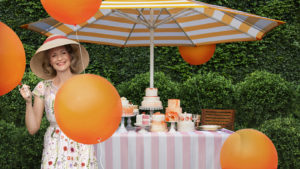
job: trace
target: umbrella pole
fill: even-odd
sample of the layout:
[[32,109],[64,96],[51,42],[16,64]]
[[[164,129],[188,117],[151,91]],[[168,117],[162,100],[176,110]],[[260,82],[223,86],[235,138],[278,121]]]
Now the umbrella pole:
[[154,40],[153,35],[154,31],[152,27],[150,30],[150,88],[154,88]]
[[154,13],[152,7],[150,10],[150,25],[151,23],[150,28],[150,88],[154,88],[154,32],[153,15]]

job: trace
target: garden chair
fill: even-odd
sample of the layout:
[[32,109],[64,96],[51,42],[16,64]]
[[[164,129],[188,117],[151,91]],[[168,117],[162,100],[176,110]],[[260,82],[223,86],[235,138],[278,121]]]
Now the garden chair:
[[201,122],[202,125],[219,125],[223,128],[225,128],[233,131],[234,130],[234,126],[235,110],[229,109],[202,109]]

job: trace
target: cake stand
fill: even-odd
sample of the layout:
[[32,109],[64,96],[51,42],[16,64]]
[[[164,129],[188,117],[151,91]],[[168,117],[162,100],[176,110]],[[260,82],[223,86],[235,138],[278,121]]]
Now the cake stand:
[[162,106],[156,107],[152,107],[140,106],[139,109],[142,110],[149,110],[150,112],[150,116],[152,117],[153,112],[156,110],[161,110],[164,108]]
[[131,124],[131,117],[136,116],[136,113],[132,114],[134,115],[127,115],[123,117],[127,117],[127,124],[126,129],[128,130],[132,130],[134,128]]
[[119,133],[123,133],[128,131],[127,130],[125,126],[125,118],[127,117],[131,118],[130,117],[136,116],[134,114],[132,115],[122,115],[121,125],[120,126],[118,130]]
[[175,121],[171,121],[168,123],[172,123],[171,124],[169,132],[171,133],[175,133],[176,132],[175,125],[176,122]]
[[135,123],[135,125],[141,127],[141,129],[137,132],[143,134],[144,133],[148,133],[148,131],[144,129],[149,126],[150,126],[150,122],[148,125],[146,125]]

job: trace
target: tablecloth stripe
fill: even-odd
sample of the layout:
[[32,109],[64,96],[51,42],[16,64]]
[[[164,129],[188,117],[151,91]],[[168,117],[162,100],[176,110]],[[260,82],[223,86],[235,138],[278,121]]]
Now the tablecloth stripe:
[[105,164],[105,168],[108,168],[113,169],[113,164],[112,166],[113,162],[113,158],[112,143],[112,139],[107,139],[109,140],[105,141],[105,152],[104,150],[105,154],[105,161],[106,159]]
[[136,168],[139,169],[144,169],[144,152],[143,154],[144,150],[144,137],[142,137],[142,135],[138,133],[137,132],[136,145]]
[[206,138],[205,136],[205,140],[206,158],[205,156],[206,164],[205,169],[216,169],[214,168],[214,164],[211,160],[210,162],[209,159],[215,159],[213,158],[214,156],[214,151],[215,149],[214,144],[215,146],[214,141],[214,134],[210,132],[205,132]]
[[198,149],[198,138],[196,133],[194,132],[190,132],[191,140],[190,139],[191,143],[190,146],[191,150],[190,155],[190,169],[196,169],[198,166],[198,157],[199,159],[198,155],[199,157],[198,152],[199,152]]
[[175,167],[175,148],[174,150],[175,144],[175,137],[172,136],[175,135],[171,133],[167,133],[167,150],[168,154],[167,159],[167,168],[170,169],[174,169]]
[[151,152],[151,145],[152,147],[151,140],[151,133],[146,133],[144,138],[144,145],[147,145],[143,147],[145,148],[144,151],[144,169],[152,169],[152,165],[151,164],[152,160],[151,157],[152,159]]
[[217,132],[213,132],[214,136],[214,145],[215,143],[214,148],[215,146],[214,153],[215,153],[214,156],[215,156],[214,161],[214,168],[217,169],[221,169],[220,162],[219,163],[220,159],[220,152],[222,145],[222,138],[221,134],[220,134]]
[[121,146],[120,143],[120,137],[113,137],[112,140],[112,145],[113,143],[112,150],[113,154],[112,159],[111,163],[112,162],[113,169],[120,169],[121,167],[121,161],[123,156],[121,156],[122,152]]
[[151,138],[151,154],[152,168],[158,169],[159,165],[158,161],[159,163],[159,138],[157,133],[154,132],[150,134],[152,135]]
[[[183,159],[183,150],[182,141],[182,137],[181,133],[177,132],[175,134],[175,159]],[[183,161],[181,160],[175,160],[175,165],[176,169],[183,169]]]
[[167,147],[167,140],[166,133],[164,132],[160,132],[158,133],[159,137],[159,169],[166,169],[167,167],[167,159],[168,153],[166,148],[164,147]]
[[136,157],[137,159],[136,152],[136,132],[135,132],[132,131],[128,133],[128,146],[127,144],[128,148],[128,169],[137,169],[136,166]]
[[190,162],[191,154],[190,156],[191,150],[191,138],[189,134],[187,133],[189,132],[181,132],[182,136],[183,136],[182,138],[183,142],[182,140],[183,147],[182,145],[183,150],[182,148],[183,156],[183,165],[185,169],[190,169],[191,165],[190,167]]
[[120,152],[121,157],[122,157],[120,161],[121,161],[120,165],[122,166],[122,169],[128,169],[128,137],[126,137],[127,134],[126,133],[122,133],[120,139],[120,144],[121,150],[120,148],[121,154]]
[[198,138],[198,159],[199,157],[198,168],[201,169],[205,169],[206,167],[206,140],[204,136],[204,133],[199,131],[197,131],[194,133],[201,135],[202,135],[202,136]]

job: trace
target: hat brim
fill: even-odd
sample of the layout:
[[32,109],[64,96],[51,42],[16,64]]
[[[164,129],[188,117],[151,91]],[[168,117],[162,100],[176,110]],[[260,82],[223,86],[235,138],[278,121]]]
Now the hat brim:
[[44,44],[36,51],[35,55],[31,58],[30,65],[32,72],[40,78],[44,79],[45,80],[51,79],[55,77],[54,75],[47,74],[45,70],[42,65],[45,59],[48,59],[47,53],[46,51],[50,49],[55,48],[60,46],[69,45],[73,48],[73,56],[78,60],[74,66],[73,67],[73,73],[79,74],[79,73],[83,72],[88,65],[89,63],[89,55],[87,51],[84,46],[81,45],[75,41],[67,39],[58,39],[51,41]]

